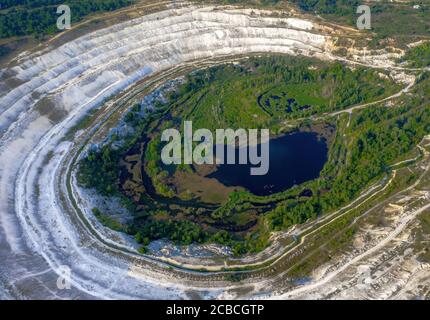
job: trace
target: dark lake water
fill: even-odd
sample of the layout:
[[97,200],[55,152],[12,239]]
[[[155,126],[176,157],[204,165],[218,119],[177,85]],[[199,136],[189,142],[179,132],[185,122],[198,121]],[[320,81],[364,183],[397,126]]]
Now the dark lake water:
[[[318,177],[327,159],[328,148],[325,141],[319,138],[316,133],[308,132],[298,132],[275,138],[270,140],[269,164],[269,170],[266,175],[258,176],[252,176],[249,169],[256,166],[249,164],[228,164],[220,165],[216,171],[208,176],[212,178],[215,178],[225,185],[230,186],[240,186],[245,188],[254,194],[263,196],[283,191],[295,185],[314,179]],[[238,157],[238,150],[236,154],[236,160]]]

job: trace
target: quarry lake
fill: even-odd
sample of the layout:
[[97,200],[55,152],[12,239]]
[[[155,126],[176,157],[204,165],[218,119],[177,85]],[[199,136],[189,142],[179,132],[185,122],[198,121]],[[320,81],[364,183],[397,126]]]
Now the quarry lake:
[[[219,165],[217,170],[209,175],[210,178],[215,178],[223,184],[227,186],[239,186],[244,188],[256,195],[262,196],[280,192],[285,190],[293,186],[319,177],[319,175],[327,160],[328,149],[325,139],[321,138],[317,133],[311,132],[297,132],[270,139],[270,145],[269,170],[267,174],[259,176],[250,174],[251,164],[239,164]],[[238,156],[238,150],[236,156]]]

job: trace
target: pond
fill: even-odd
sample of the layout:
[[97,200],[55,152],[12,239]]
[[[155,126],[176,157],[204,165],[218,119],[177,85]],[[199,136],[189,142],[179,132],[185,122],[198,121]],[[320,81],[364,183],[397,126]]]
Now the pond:
[[[219,165],[216,170],[207,177],[216,179],[226,186],[236,186],[245,188],[256,195],[263,196],[283,191],[294,186],[313,179],[318,178],[321,171],[327,161],[328,149],[326,141],[314,132],[295,132],[289,134],[274,138],[270,140],[269,163],[269,170],[266,175],[256,176],[250,175],[250,168],[254,166],[250,164],[229,164]],[[236,150],[236,158],[237,160],[239,150]]]

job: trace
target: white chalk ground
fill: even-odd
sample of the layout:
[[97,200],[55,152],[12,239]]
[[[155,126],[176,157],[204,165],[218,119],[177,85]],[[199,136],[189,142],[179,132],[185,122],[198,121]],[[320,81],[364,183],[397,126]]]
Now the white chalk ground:
[[[187,291],[199,292],[204,298],[225,297],[225,289],[203,289],[191,288],[178,279],[174,281],[150,270],[139,269],[129,260],[120,255],[113,255],[84,231],[76,226],[62,210],[58,199],[56,179],[61,161],[70,149],[70,143],[60,142],[65,133],[88,110],[98,105],[107,97],[119,92],[138,80],[148,75],[188,61],[227,55],[267,52],[310,55],[332,60],[329,37],[314,33],[312,22],[294,18],[272,18],[254,10],[252,17],[249,10],[227,9],[214,11],[212,7],[185,7],[152,14],[85,35],[56,49],[18,57],[19,65],[0,71],[2,81],[18,79],[23,83],[11,89],[2,83],[0,91],[0,227],[1,295],[6,297],[31,298],[135,298],[152,299],[187,298]],[[71,290],[58,290],[57,280],[64,266],[71,268]],[[64,111],[65,117],[57,119],[51,115],[41,115],[35,107],[50,100],[52,109]],[[47,164],[42,161],[51,150],[54,154]],[[379,66],[384,65],[386,58],[375,62]]]

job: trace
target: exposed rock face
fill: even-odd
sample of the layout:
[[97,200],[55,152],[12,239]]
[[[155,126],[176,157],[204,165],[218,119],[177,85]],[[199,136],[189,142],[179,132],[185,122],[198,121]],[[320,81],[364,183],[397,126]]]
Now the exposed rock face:
[[48,93],[55,93],[54,100],[56,105],[62,106],[68,111],[79,107],[86,103],[95,103],[151,72],[159,71],[187,61],[224,55],[243,54],[254,52],[275,52],[293,54],[297,52],[308,54],[312,51],[322,53],[327,39],[323,36],[311,33],[313,26],[311,22],[293,18],[273,18],[255,13],[252,14],[237,10],[228,10],[222,11],[211,8],[187,8],[173,9],[149,15],[88,34],[47,53],[34,54],[21,60],[19,65],[5,72],[25,83],[10,91],[8,87],[0,88],[3,95],[1,100],[2,112],[7,112],[0,123],[0,129],[6,129],[8,122]]
[[[294,18],[270,17],[270,12],[208,7],[184,7],[155,13],[85,35],[56,48],[19,56],[15,66],[0,71],[0,293],[0,297],[49,298],[84,298],[88,297],[113,298],[186,298],[188,290],[207,298],[228,296],[229,291],[222,287],[194,288],[148,267],[134,264],[135,258],[129,260],[119,253],[109,254],[107,248],[93,239],[84,231],[78,232],[69,217],[62,211],[55,178],[59,173],[61,162],[70,150],[70,143],[61,142],[62,137],[81,115],[104,100],[144,77],[183,63],[232,55],[269,52],[274,53],[313,55],[322,58],[334,58],[331,54],[332,42],[330,36],[319,34],[312,22]],[[57,280],[65,266],[71,269],[72,289],[63,291],[58,289]]]
[[[60,265],[67,265],[74,270],[73,281],[76,295],[82,297],[93,292],[100,297],[124,297],[132,295],[144,298],[183,297],[182,290],[167,290],[146,276],[140,282],[133,278],[126,278],[119,288],[105,291],[112,283],[111,279],[125,276],[129,267],[126,263],[120,263],[115,267],[109,265],[112,259],[86,249],[59,207],[53,176],[59,162],[69,149],[67,144],[58,145],[62,136],[84,112],[145,76],[185,62],[227,55],[245,54],[259,52],[274,52],[292,54],[323,54],[327,41],[325,36],[314,34],[312,22],[291,18],[276,18],[268,16],[267,12],[232,9],[185,7],[163,11],[145,16],[82,36],[57,48],[30,54],[26,53],[16,58],[14,66],[0,71],[1,82],[0,88],[0,255],[3,281],[14,295],[19,295],[32,285],[32,297],[50,297],[54,294],[69,296],[70,292],[59,292],[56,288],[56,274],[61,273]],[[55,150],[49,165],[43,164],[43,160],[50,150]],[[35,273],[31,283],[14,280]],[[17,267],[20,258],[26,262]]]

